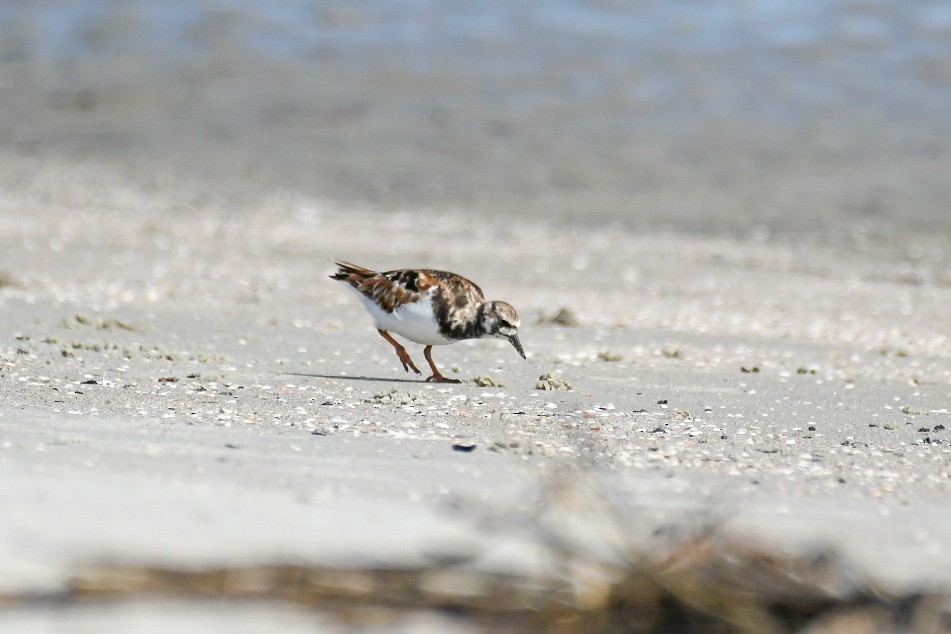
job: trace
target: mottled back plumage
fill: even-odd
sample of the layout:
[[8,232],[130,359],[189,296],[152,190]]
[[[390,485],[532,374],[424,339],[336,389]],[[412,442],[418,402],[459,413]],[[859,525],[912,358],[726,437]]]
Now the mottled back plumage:
[[373,300],[385,312],[392,313],[403,305],[419,301],[423,295],[429,295],[441,334],[452,341],[477,338],[485,334],[479,330],[479,310],[484,304],[484,296],[480,287],[466,278],[450,272],[427,269],[401,269],[382,272],[377,272],[344,262],[336,262],[340,270],[330,278],[346,282],[360,293]]

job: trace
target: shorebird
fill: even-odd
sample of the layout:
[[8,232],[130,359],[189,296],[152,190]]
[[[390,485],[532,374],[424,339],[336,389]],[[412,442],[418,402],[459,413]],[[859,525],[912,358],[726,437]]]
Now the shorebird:
[[522,357],[526,357],[517,333],[520,321],[514,307],[503,301],[485,301],[482,291],[475,283],[454,273],[428,269],[406,269],[378,272],[337,260],[338,271],[329,277],[344,282],[358,294],[381,336],[393,346],[405,371],[420,372],[405,349],[390,333],[396,334],[425,346],[424,355],[433,373],[427,382],[460,383],[442,375],[431,356],[432,347],[470,339],[493,337],[508,340]]

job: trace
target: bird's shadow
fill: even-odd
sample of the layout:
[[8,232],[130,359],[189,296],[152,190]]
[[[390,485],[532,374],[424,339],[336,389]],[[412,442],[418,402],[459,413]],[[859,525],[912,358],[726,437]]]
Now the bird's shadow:
[[332,380],[349,380],[373,382],[402,383],[427,384],[426,379],[396,378],[345,375],[332,375],[292,372],[280,372],[276,374]]

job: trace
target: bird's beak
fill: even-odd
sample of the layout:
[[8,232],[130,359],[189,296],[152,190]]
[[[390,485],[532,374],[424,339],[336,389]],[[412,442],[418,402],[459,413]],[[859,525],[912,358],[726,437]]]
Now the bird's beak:
[[509,340],[523,359],[527,359],[521,344],[517,335],[513,335],[507,339]]

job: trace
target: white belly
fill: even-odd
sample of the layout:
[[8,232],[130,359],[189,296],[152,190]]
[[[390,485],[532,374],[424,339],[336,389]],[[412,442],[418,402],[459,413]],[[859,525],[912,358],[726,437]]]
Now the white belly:
[[357,291],[366,308],[373,318],[376,327],[423,345],[445,345],[453,342],[441,335],[433,311],[431,297],[432,291],[423,295],[418,302],[404,305],[389,313],[382,310],[374,301]]

